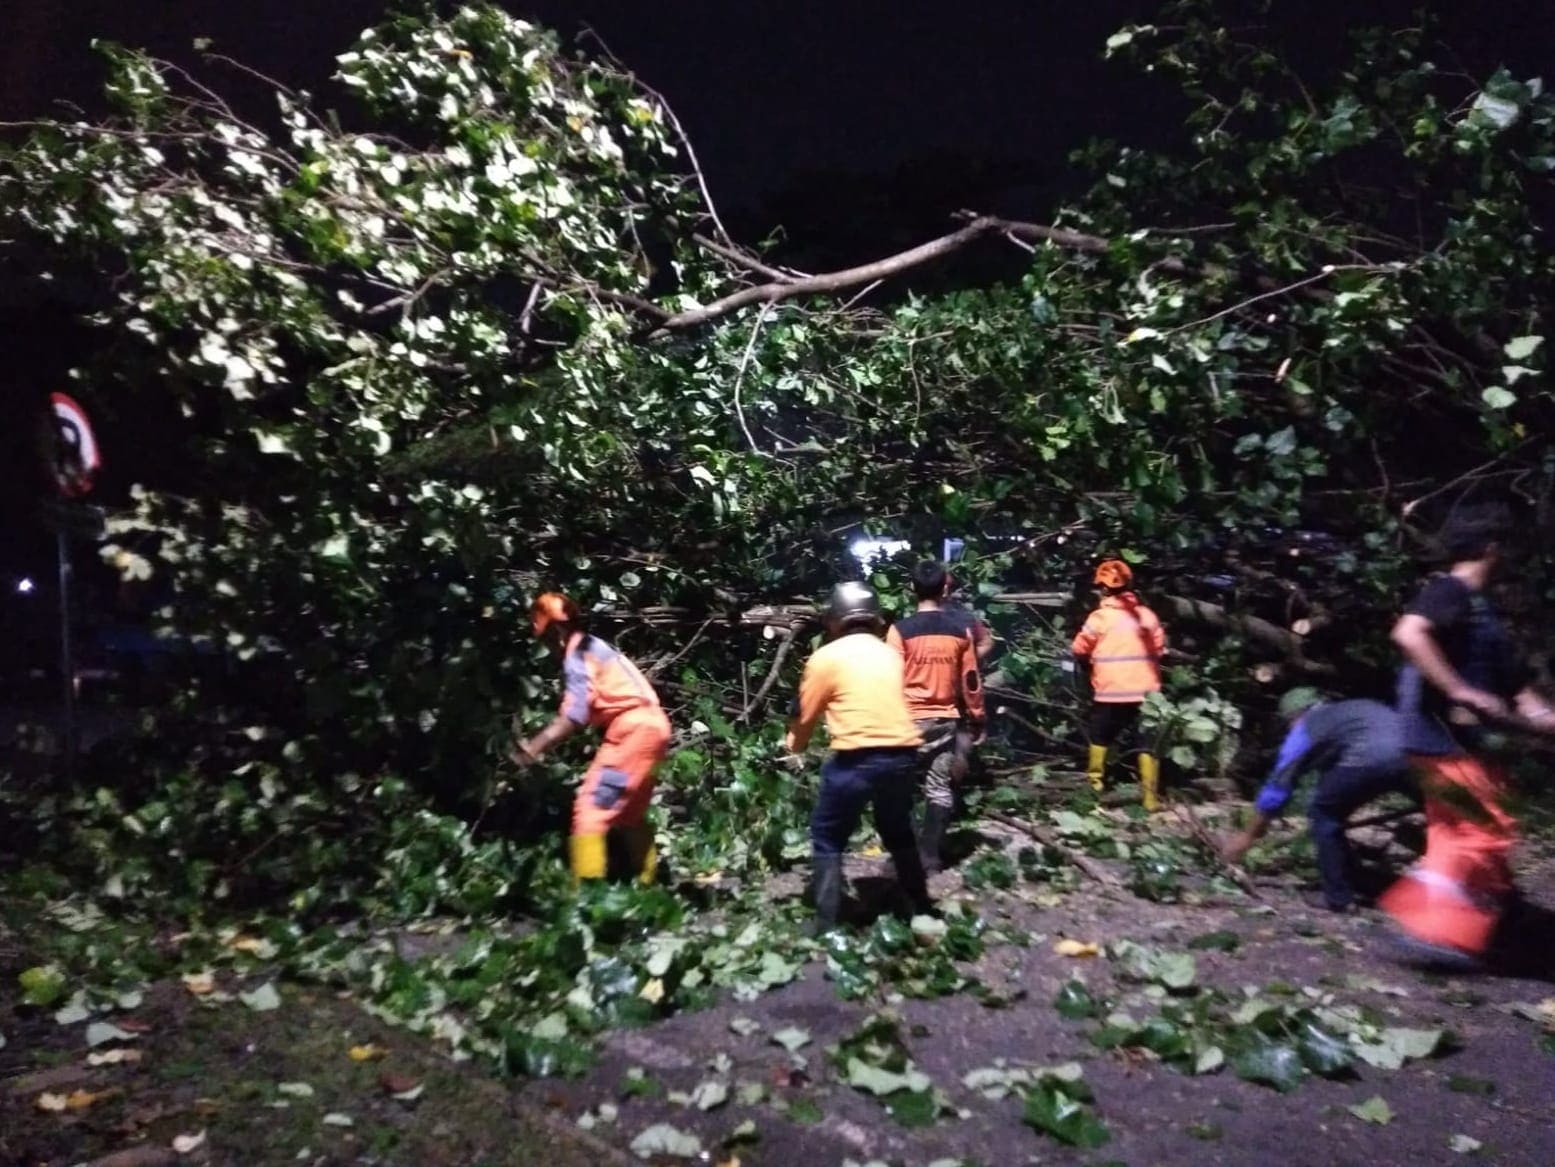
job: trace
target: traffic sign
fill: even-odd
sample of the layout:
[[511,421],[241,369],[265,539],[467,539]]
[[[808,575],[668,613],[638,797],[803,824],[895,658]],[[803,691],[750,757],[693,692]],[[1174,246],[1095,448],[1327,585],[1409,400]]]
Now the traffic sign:
[[101,454],[88,418],[83,408],[67,394],[57,392],[50,394],[53,432],[51,467],[59,492],[66,498],[82,497],[91,490],[95,474],[101,468]]

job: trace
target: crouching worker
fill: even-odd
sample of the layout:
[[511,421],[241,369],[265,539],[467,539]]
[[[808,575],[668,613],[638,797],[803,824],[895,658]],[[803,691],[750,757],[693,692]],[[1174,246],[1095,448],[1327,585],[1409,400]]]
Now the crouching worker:
[[[1093,790],[1103,790],[1109,749],[1136,725],[1145,697],[1162,689],[1159,662],[1165,651],[1165,634],[1157,614],[1141,603],[1132,589],[1132,570],[1124,561],[1113,559],[1100,563],[1092,580],[1102,593],[1099,606],[1089,614],[1070,647],[1079,676],[1089,675],[1093,699],[1088,723],[1089,749],[1086,772]],[[1138,769],[1144,809],[1152,813],[1159,809],[1159,760],[1147,750],[1138,753]]]
[[1254,822],[1224,845],[1224,858],[1239,863],[1253,843],[1260,839],[1291,799],[1295,782],[1307,771],[1321,772],[1308,812],[1326,908],[1336,912],[1348,912],[1358,900],[1350,879],[1351,857],[1345,832],[1346,821],[1361,805],[1392,792],[1416,794],[1404,753],[1398,715],[1393,708],[1373,700],[1349,700],[1324,704],[1314,688],[1296,688],[1285,694],[1280,703],[1280,714],[1291,723],[1272,772],[1257,796]]
[[1406,659],[1398,685],[1405,749],[1420,778],[1427,819],[1427,842],[1424,857],[1378,900],[1397,926],[1402,955],[1413,961],[1468,971],[1482,965],[1504,913],[1516,895],[1509,861],[1518,826],[1507,804],[1511,791],[1508,774],[1489,746],[1487,730],[1505,728],[1548,734],[1555,728],[1555,714],[1530,688],[1521,656],[1485,593],[1512,533],[1512,516],[1503,505],[1483,504],[1458,510],[1439,536],[1452,567],[1431,579],[1393,629],[1392,638]]
[[829,639],[805,664],[799,693],[797,713],[788,730],[786,747],[797,755],[807,747],[818,719],[825,716],[831,752],[821,767],[821,784],[811,823],[813,896],[819,933],[838,924],[843,896],[843,856],[849,840],[867,808],[872,808],[876,829],[891,856],[901,888],[918,913],[933,910],[911,822],[920,736],[911,718],[904,695],[902,658],[880,638],[883,626],[878,596],[862,583],[845,583],[835,587],[824,619]]
[[543,593],[530,608],[533,632],[563,659],[564,694],[559,715],[535,736],[516,745],[510,758],[522,767],[533,763],[555,745],[591,724],[603,730],[603,741],[585,775],[574,802],[569,851],[574,882],[603,878],[607,875],[610,835],[618,840],[632,874],[645,884],[653,882],[657,866],[657,854],[645,815],[653,792],[655,769],[666,753],[671,730],[654,688],[632,662],[605,641],[588,633],[575,603],[558,593]]
[[932,560],[919,563],[913,571],[913,586],[917,601],[916,613],[897,622],[887,633],[887,643],[903,657],[905,690],[908,709],[923,739],[920,754],[925,800],[918,837],[919,854],[926,871],[934,873],[941,869],[941,846],[954,812],[955,786],[966,774],[970,749],[985,738],[986,723],[974,619],[969,615],[942,607],[951,582],[944,565]]

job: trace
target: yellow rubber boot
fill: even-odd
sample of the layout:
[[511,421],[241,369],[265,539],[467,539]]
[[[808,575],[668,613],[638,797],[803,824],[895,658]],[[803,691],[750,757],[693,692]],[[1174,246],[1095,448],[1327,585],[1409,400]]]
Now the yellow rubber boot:
[[606,834],[575,835],[569,838],[569,853],[574,889],[584,880],[604,879],[607,873],[607,857]]
[[1089,747],[1087,767],[1087,776],[1092,787],[1098,793],[1103,790],[1108,747],[1093,744]]
[[652,828],[645,823],[632,827],[619,829],[625,848],[629,871],[635,874],[637,881],[644,886],[653,884],[656,878],[658,859]]
[[1159,797],[1159,761],[1153,754],[1141,753],[1138,758],[1138,770],[1142,792],[1142,804],[1147,813],[1154,813],[1162,809]]

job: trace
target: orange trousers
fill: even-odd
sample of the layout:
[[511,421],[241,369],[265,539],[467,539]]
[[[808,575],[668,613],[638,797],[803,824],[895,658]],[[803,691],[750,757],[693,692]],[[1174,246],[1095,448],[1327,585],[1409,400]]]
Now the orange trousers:
[[1420,775],[1427,821],[1426,854],[1384,893],[1378,902],[1404,932],[1428,944],[1446,946],[1472,956],[1485,955],[1500,920],[1505,900],[1514,888],[1508,856],[1517,839],[1516,823],[1501,804],[1508,790],[1508,777],[1499,765],[1471,755],[1435,757],[1411,754],[1410,761]]
[[665,755],[671,735],[670,723],[659,706],[650,706],[626,711],[618,716],[605,728],[604,740],[588,768],[573,805],[572,835],[604,835],[612,828],[636,826],[642,822],[653,792],[655,768]]

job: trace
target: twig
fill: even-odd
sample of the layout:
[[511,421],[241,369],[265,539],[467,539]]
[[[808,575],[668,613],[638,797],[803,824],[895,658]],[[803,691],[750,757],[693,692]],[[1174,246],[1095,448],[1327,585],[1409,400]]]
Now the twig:
[[797,639],[794,629],[790,628],[780,634],[782,639],[766,676],[756,692],[750,699],[740,716],[739,721],[748,723],[755,711],[761,706],[780,675],[783,666]]
[[591,26],[583,26],[582,35],[593,39],[612,63],[630,78],[631,82],[659,103],[686,152],[688,161],[694,174],[710,219],[719,237],[729,246],[735,246],[733,238],[725,227],[718,213],[702,169],[689,136],[664,95],[646,84],[622,64],[599,33]]
[[1174,805],[1173,809],[1179,819],[1187,825],[1190,831],[1218,868],[1235,882],[1245,893],[1256,899],[1263,899],[1250,877],[1242,870],[1224,859],[1217,842],[1189,807],[1179,803]]
[[746,269],[780,282],[791,282],[798,278],[804,278],[804,273],[793,273],[770,266],[737,248],[720,243],[699,233],[692,233],[693,241],[704,248]]
[[654,679],[664,670],[684,658],[703,638],[707,629],[714,621],[716,617],[710,617],[704,621],[690,640],[682,649],[673,656],[660,661],[647,670],[646,674],[649,679]]
[[1366,264],[1345,264],[1341,265],[1327,265],[1318,273],[1255,295],[1205,317],[1179,325],[1166,331],[1163,336],[1202,326],[1244,309],[1258,302],[1286,295],[1307,286],[1327,279],[1336,272],[1351,270],[1389,271],[1394,269],[1380,265]]
[[752,328],[751,334],[738,368],[733,387],[733,401],[739,424],[754,454],[764,453],[756,443],[746,421],[741,400],[741,386],[761,329],[772,307],[772,301],[763,305]]
[[1062,855],[1065,860],[1090,878],[1109,888],[1122,888],[1122,882],[1118,876],[1077,851],[1060,842],[1049,832],[1033,824],[998,812],[982,810],[982,817],[1027,834],[1038,842]]

